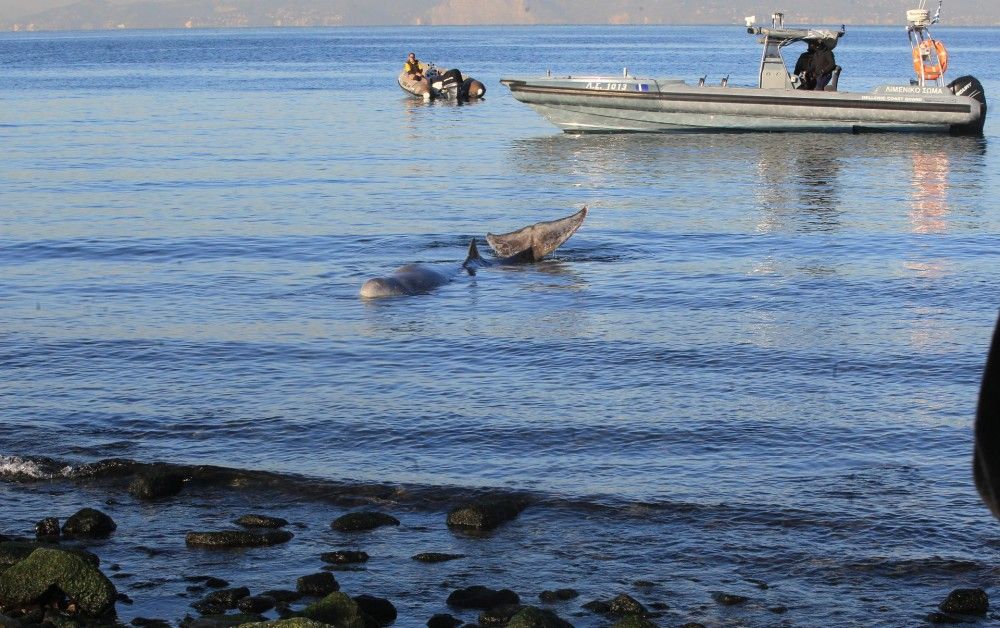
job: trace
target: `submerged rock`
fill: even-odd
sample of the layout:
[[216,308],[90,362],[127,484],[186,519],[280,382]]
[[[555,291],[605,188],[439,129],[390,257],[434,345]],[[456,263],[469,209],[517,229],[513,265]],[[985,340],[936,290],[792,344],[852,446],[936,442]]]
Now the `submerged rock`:
[[570,600],[579,596],[579,592],[574,589],[570,588],[562,588],[554,590],[548,590],[542,591],[539,596],[540,600],[547,603],[553,603]]
[[940,610],[945,613],[955,613],[969,615],[983,615],[987,613],[989,609],[989,601],[987,593],[982,588],[974,588],[970,589],[954,589],[939,606]]
[[324,562],[332,564],[351,564],[367,562],[369,559],[369,555],[363,551],[359,551],[337,550],[339,551],[328,552],[321,554],[320,559]]
[[29,557],[6,569],[0,576],[0,607],[11,609],[21,608],[38,603],[48,596],[60,592],[75,602],[81,614],[91,618],[97,618],[113,612],[117,594],[114,584],[93,564],[76,553],[56,549],[38,548]]
[[963,619],[957,616],[946,613],[938,612],[930,612],[926,618],[927,622],[933,624],[955,624],[966,623]]
[[611,610],[610,604],[608,602],[601,600],[595,600],[583,604],[583,608],[597,614],[609,614]]
[[84,508],[73,515],[65,522],[62,528],[63,535],[68,536],[96,538],[107,538],[117,527],[115,523],[110,516],[98,510],[91,508]]
[[335,592],[340,590],[339,584],[333,575],[329,572],[321,572],[314,574],[300,577],[297,579],[296,586],[298,592],[307,595],[323,596]]
[[623,593],[612,599],[609,603],[609,613],[616,616],[627,616],[631,615],[644,616],[648,613],[647,609],[639,602],[630,596]]
[[475,585],[466,588],[453,591],[447,598],[447,604],[456,608],[486,610],[505,604],[520,604],[520,596],[508,589],[494,590],[483,586]]
[[748,598],[739,595],[722,592],[715,592],[712,596],[715,601],[725,606],[730,606],[743,604],[747,602]]
[[562,619],[552,611],[531,606],[527,606],[518,611],[510,620],[506,625],[507,628],[572,628],[572,624]]
[[296,601],[302,598],[303,594],[297,591],[276,589],[265,591],[260,595],[272,598],[279,604],[288,604]]
[[353,598],[360,608],[362,612],[373,619],[381,626],[385,626],[392,623],[397,617],[397,610],[393,604],[387,599],[377,597],[366,594],[362,594]]
[[185,539],[187,545],[203,547],[255,547],[270,546],[287,542],[294,536],[291,532],[280,530],[269,530],[264,532],[242,531],[196,532],[188,532]]
[[139,500],[152,500],[177,495],[183,488],[185,477],[181,472],[162,465],[152,465],[139,471],[128,486],[128,492]]
[[612,628],[657,628],[657,625],[651,621],[639,615],[630,615],[622,618],[613,625]]
[[249,596],[251,591],[246,587],[234,587],[236,588],[223,589],[211,592],[203,598],[202,602],[209,604],[216,604],[220,605],[225,609],[231,609],[236,608],[240,600]]
[[506,626],[513,616],[525,607],[519,604],[502,604],[481,612],[478,618],[478,625],[483,627]]
[[358,604],[347,595],[341,592],[334,592],[302,610],[302,617],[342,628],[365,628],[364,616]]
[[526,508],[527,504],[526,500],[515,498],[498,498],[487,500],[481,500],[461,505],[449,512],[447,519],[447,525],[451,527],[483,531],[493,529],[502,524],[515,518]]
[[453,554],[430,552],[426,552],[412,556],[412,559],[422,562],[435,563],[449,561],[464,558],[467,556],[463,554]]
[[58,538],[60,534],[60,527],[58,518],[54,517],[48,517],[41,520],[35,524],[35,533],[37,538]]
[[136,617],[129,622],[133,626],[151,628],[170,628],[171,624],[165,620],[159,619],[152,619],[140,617]]
[[329,624],[301,617],[291,618],[271,621],[243,624],[241,628],[329,628]]
[[430,618],[427,623],[428,628],[456,628],[462,625],[463,621],[448,614],[436,614]]
[[284,527],[289,523],[286,519],[257,514],[250,514],[242,516],[236,520],[235,524],[249,528],[267,528],[272,529]]
[[400,525],[400,521],[391,515],[376,511],[359,511],[346,514],[338,518],[331,523],[332,529],[343,532],[367,531],[386,526],[396,526]]
[[249,596],[241,598],[237,602],[237,608],[241,611],[249,613],[263,613],[276,607],[276,601],[272,598],[267,596],[259,595],[257,596]]

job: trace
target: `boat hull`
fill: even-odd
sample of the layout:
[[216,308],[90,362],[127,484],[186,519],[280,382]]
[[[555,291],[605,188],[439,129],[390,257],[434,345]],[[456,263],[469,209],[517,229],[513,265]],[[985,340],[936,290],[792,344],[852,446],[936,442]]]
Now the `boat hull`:
[[595,77],[558,79],[503,79],[513,96],[567,132],[664,132],[739,131],[788,132],[801,131],[899,131],[947,133],[976,124],[985,114],[985,107],[972,96],[954,96],[946,87],[883,86],[869,93],[832,92],[716,86],[689,86],[678,80]]

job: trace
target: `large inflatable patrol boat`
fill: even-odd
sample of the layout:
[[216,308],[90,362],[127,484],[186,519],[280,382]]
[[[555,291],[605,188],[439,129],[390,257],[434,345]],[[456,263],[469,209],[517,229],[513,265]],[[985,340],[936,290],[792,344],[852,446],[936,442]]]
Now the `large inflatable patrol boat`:
[[720,85],[690,84],[678,79],[637,78],[626,71],[620,76],[579,76],[501,79],[515,97],[567,132],[790,131],[911,131],[949,133],[956,135],[982,135],[987,108],[982,84],[972,76],[964,76],[946,84],[947,50],[941,42],[932,38],[928,29],[938,19],[929,15],[922,0],[921,7],[907,12],[907,27],[917,77],[904,84],[882,85],[867,93],[840,92],[837,88],[840,67],[835,69],[828,85],[820,91],[804,89],[802,78],[789,72],[782,57],[782,49],[795,42],[812,42],[833,49],[846,30],[839,31],[785,28],[782,13],[773,13],[770,27],[758,26],[754,17],[746,18],[747,33],[758,36],[763,49],[757,87],[730,86],[725,79]]

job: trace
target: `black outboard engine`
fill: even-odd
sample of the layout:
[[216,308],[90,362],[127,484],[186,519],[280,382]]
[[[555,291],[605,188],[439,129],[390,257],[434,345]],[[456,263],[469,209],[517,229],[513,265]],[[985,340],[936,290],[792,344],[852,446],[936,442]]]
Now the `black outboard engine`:
[[450,69],[443,74],[441,78],[443,89],[449,89],[461,85],[463,81],[462,73],[457,69]]
[[972,97],[981,103],[982,114],[977,121],[963,125],[951,125],[950,134],[954,136],[982,136],[987,110],[987,105],[984,88],[977,78],[967,75],[957,78],[946,86],[953,91],[955,95]]
[[458,101],[465,102],[472,100],[476,100],[482,98],[485,94],[485,86],[478,81],[470,77],[467,77],[459,88],[458,93]]

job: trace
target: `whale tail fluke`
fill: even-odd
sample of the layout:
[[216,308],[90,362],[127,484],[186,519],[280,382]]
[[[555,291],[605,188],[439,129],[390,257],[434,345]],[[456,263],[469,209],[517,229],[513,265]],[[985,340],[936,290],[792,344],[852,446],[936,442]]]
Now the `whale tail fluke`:
[[998,320],[983,375],[978,403],[975,431],[975,444],[973,460],[973,467],[975,483],[982,498],[996,517],[1000,518],[1000,320]]
[[486,234],[487,243],[499,257],[506,258],[518,257],[530,261],[539,261],[558,248],[576,232],[582,224],[588,211],[585,205],[581,210],[570,216],[550,221],[540,222],[513,232],[502,234]]

